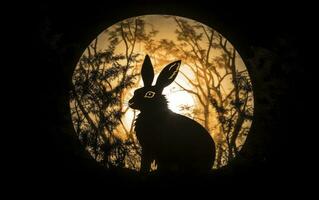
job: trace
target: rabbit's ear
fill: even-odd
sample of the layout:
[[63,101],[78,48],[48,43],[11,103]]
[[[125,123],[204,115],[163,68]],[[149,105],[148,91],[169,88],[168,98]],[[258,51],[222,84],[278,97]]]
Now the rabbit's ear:
[[154,72],[152,64],[149,56],[147,55],[146,55],[142,66],[141,73],[144,85],[145,86],[151,86],[152,84],[152,82],[154,78]]
[[172,83],[175,79],[179,71],[179,66],[180,68],[181,61],[179,60],[180,61],[176,61],[169,64],[163,69],[157,79],[156,86],[157,86],[162,89]]

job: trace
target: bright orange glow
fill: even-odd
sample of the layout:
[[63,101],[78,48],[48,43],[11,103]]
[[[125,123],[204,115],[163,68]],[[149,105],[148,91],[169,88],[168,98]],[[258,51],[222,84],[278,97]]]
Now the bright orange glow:
[[[176,16],[146,15],[121,21],[103,31],[90,45],[85,51],[78,64],[76,69],[84,68],[75,72],[73,82],[75,86],[79,85],[78,99],[71,99],[70,104],[74,126],[80,139],[100,128],[99,137],[101,144],[109,143],[113,144],[115,139],[120,139],[123,143],[130,140],[137,147],[139,142],[135,139],[134,122],[138,112],[128,108],[128,101],[133,95],[134,90],[143,86],[140,74],[133,80],[131,86],[123,89],[118,94],[117,104],[110,107],[106,106],[102,113],[92,109],[92,105],[98,105],[95,107],[103,107],[103,100],[97,98],[100,91],[107,92],[118,86],[123,76],[139,74],[143,60],[146,54],[150,55],[155,72],[154,85],[160,71],[169,63],[176,60],[182,60],[178,74],[174,82],[164,89],[163,93],[167,97],[170,109],[174,112],[190,117],[198,122],[209,131],[217,145],[216,161],[214,168],[225,166],[240,150],[245,142],[248,133],[251,126],[254,107],[253,95],[249,75],[245,64],[233,45],[219,33],[211,28],[196,21]],[[92,89],[97,85],[106,90],[99,89],[90,100],[85,100],[92,92],[85,96],[87,90],[82,89],[89,81],[86,76],[94,71],[103,75],[107,69],[117,69],[114,65],[124,67],[128,64],[132,67],[126,70],[125,75],[121,74],[108,80],[100,79],[91,84]],[[121,108],[122,115],[116,126],[108,125],[112,128],[103,127],[103,117],[107,119],[114,116],[107,111],[114,110]],[[114,43],[113,60],[109,61],[101,58],[100,62],[89,62],[87,58],[97,58],[96,52],[107,52]],[[139,155],[135,152],[126,156],[125,167],[138,170],[139,166]],[[94,146],[87,145],[86,149],[101,163],[105,152],[96,150]],[[236,122],[241,126],[239,130],[234,129]],[[116,155],[112,155],[110,160],[117,160]],[[244,119],[238,119],[245,115],[249,116]],[[138,21],[141,25],[139,30],[137,25]],[[233,145],[228,141],[234,141]]]

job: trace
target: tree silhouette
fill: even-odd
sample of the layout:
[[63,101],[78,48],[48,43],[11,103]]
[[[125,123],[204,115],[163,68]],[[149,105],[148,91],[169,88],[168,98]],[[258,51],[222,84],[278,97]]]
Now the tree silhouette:
[[[140,162],[141,148],[136,138],[134,130],[134,122],[137,114],[134,110],[131,123],[124,122],[123,117],[128,113],[127,94],[139,85],[141,64],[146,53],[151,56],[155,74],[160,70],[162,66],[174,60],[182,60],[182,66],[179,74],[191,87],[187,87],[178,81],[174,83],[178,86],[177,90],[189,93],[196,101],[196,106],[183,105],[179,108],[184,114],[199,122],[210,132],[216,143],[216,155],[214,169],[225,165],[237,155],[248,133],[252,119],[253,111],[253,98],[252,87],[248,73],[239,55],[233,46],[220,34],[214,30],[195,21],[173,16],[166,16],[163,18],[171,20],[177,30],[166,38],[155,37],[159,31],[155,30],[152,21],[147,21],[145,17],[136,17],[119,22],[102,33],[108,38],[97,37],[88,47],[80,59],[74,72],[70,103],[74,127],[78,136],[85,147],[97,161],[109,168],[128,168],[136,170],[140,169]],[[153,165],[153,169],[157,168]]]
[[[251,121],[253,111],[252,92],[252,88],[248,73],[246,69],[239,70],[236,59],[238,55],[235,49],[223,36],[212,29],[210,29],[197,22],[187,20],[177,17],[167,16],[174,20],[177,28],[175,32],[177,41],[163,39],[159,41],[154,41],[145,48],[152,54],[157,55],[156,59],[163,63],[170,59],[168,56],[177,57],[185,62],[194,76],[181,72],[181,74],[192,85],[192,89],[187,89],[177,82],[176,83],[181,89],[193,95],[197,100],[199,106],[198,110],[193,108],[193,113],[206,129],[215,134],[215,139],[217,143],[217,155],[215,167],[219,167],[226,164],[228,161],[236,156],[240,147],[238,141],[248,133],[248,125]],[[226,85],[227,81],[231,83],[231,89],[225,89],[223,85]],[[214,123],[211,117],[216,114],[219,123]],[[190,110],[190,107],[185,106],[180,109]]]
[[[75,129],[82,143],[95,159],[109,168],[116,167],[121,167],[138,168],[140,148],[132,133],[132,128],[127,130],[122,121],[123,114],[125,114],[123,94],[137,83],[137,78],[136,65],[139,61],[139,54],[134,52],[136,42],[146,42],[157,33],[153,30],[147,33],[145,29],[145,23],[142,19],[136,18],[131,18],[118,24],[109,31],[108,46],[105,50],[99,50],[98,43],[99,38],[96,38],[88,47],[80,59],[73,75],[73,87],[71,93],[71,98],[70,105]],[[124,140],[118,135],[118,126],[122,126],[128,139]],[[125,51],[116,52],[119,47]]]

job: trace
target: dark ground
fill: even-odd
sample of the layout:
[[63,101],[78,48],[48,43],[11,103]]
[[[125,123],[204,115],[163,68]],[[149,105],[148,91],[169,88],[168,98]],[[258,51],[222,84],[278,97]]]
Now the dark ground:
[[[306,62],[313,59],[309,45],[313,43],[314,16],[310,6],[295,4],[280,5],[269,3],[256,3],[252,5],[219,5],[200,3],[166,3],[160,0],[150,3],[140,1],[133,3],[122,2],[109,4],[78,3],[74,5],[63,3],[45,3],[20,6],[13,14],[18,15],[18,35],[30,46],[20,45],[15,49],[21,51],[27,61],[19,65],[22,81],[19,87],[18,104],[22,98],[24,111],[21,117],[15,116],[15,125],[20,121],[26,122],[15,127],[21,128],[18,143],[22,143],[12,159],[15,161],[12,176],[19,179],[10,178],[10,186],[30,186],[35,191],[57,191],[74,188],[97,193],[107,194],[117,188],[133,188],[134,197],[145,187],[155,192],[159,186],[176,189],[193,188],[213,194],[229,195],[234,194],[252,195],[251,191],[259,191],[260,197],[280,191],[283,195],[296,193],[309,194],[299,189],[303,186],[308,187],[309,180],[315,177],[312,171],[316,157],[310,156],[316,148],[309,144],[316,132],[309,130],[314,118],[305,113],[316,106],[315,98],[310,95],[315,91],[310,86],[316,65],[310,65]],[[225,36],[237,49],[246,63],[253,82],[255,97],[255,117],[251,131],[239,158],[225,168],[210,175],[195,177],[159,177],[155,175],[149,178],[144,178],[130,172],[109,172],[101,169],[81,151],[72,128],[68,105],[68,93],[72,72],[77,61],[86,47],[102,30],[115,23],[126,18],[145,14],[169,14],[182,16],[194,19],[214,28]],[[259,63],[256,67],[249,64],[251,59],[257,59]]]

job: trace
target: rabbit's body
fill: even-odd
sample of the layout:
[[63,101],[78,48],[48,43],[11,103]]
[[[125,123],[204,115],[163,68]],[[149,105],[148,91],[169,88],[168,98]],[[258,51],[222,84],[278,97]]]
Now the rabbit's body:
[[135,122],[135,129],[137,138],[142,148],[141,171],[147,173],[150,169],[151,163],[155,160],[159,171],[192,172],[211,170],[215,157],[215,145],[213,140],[209,133],[197,122],[187,117],[175,113],[168,109],[166,98],[162,94],[163,89],[174,81],[178,73],[179,67],[181,62],[177,61],[170,64],[163,69],[160,74],[155,85],[151,86],[154,76],[154,71],[149,57],[146,55],[141,72],[144,84],[142,88],[135,90],[134,95],[128,104],[131,108],[140,110],[141,112]]
[[144,156],[143,161],[142,165],[149,165],[149,162],[155,160],[159,171],[205,171],[210,170],[214,162],[215,148],[214,142],[208,132],[200,124],[189,118],[175,113],[167,109],[163,109],[165,110],[147,113],[140,113],[135,124],[136,135],[142,147]]

